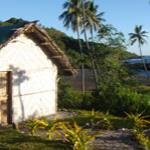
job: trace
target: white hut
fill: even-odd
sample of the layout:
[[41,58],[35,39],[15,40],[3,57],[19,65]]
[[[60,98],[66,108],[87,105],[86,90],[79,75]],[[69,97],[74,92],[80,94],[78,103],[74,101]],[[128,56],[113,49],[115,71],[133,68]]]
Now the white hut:
[[38,117],[43,116],[47,116],[56,113],[57,109],[57,90],[58,74],[66,74],[71,75],[75,72],[73,68],[65,55],[48,35],[45,31],[38,26],[33,23],[29,23],[23,26],[19,25],[15,25],[3,27],[0,27],[0,83],[0,124],[15,123],[20,122],[34,116]]

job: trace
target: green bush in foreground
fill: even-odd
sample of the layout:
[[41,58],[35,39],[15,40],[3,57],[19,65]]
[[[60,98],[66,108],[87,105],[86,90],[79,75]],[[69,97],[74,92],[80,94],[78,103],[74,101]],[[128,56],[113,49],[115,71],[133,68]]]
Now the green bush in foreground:
[[149,137],[145,135],[144,129],[148,128],[149,124],[150,126],[150,121],[149,121],[146,119],[150,116],[143,116],[141,112],[141,114],[130,114],[126,113],[128,118],[129,123],[130,123],[134,130],[133,129],[133,134],[136,140],[148,150],[150,149],[150,139]]
[[48,139],[52,139],[57,133],[56,131],[57,131],[59,123],[58,125],[58,122],[55,120],[53,120],[49,122],[47,119],[48,118],[36,119],[38,118],[33,118],[29,120],[28,120],[26,124],[27,127],[30,131],[32,136],[36,134],[39,129],[43,129],[47,131],[46,134],[48,138]]
[[49,122],[45,119],[32,119],[27,122],[27,126],[30,130],[31,131],[31,135],[34,135],[38,130],[43,129],[44,129],[46,134],[51,141],[51,139],[55,140],[59,139],[63,141],[68,143],[70,147],[72,147],[73,150],[88,150],[90,149],[88,145],[90,141],[91,142],[95,138],[94,135],[90,135],[89,132],[83,129],[74,121],[73,124],[69,123],[55,121],[51,121]]
[[150,126],[150,121],[149,121],[146,119],[150,117],[150,116],[143,116],[143,114],[141,113],[136,114],[130,113],[132,114],[126,113],[127,117],[129,122],[133,128],[134,129],[138,131],[142,131],[147,127],[148,127],[149,124]]
[[74,122],[73,125],[71,125],[67,123],[63,123],[61,124],[61,128],[63,132],[64,136],[64,140],[66,141],[72,146],[73,150],[90,150],[90,147],[88,145],[91,141],[95,139],[96,138],[92,135],[90,135],[88,131],[84,130],[80,127],[78,126],[76,122]]
[[140,144],[144,146],[146,150],[150,150],[150,138],[148,136],[147,137],[143,131],[134,131],[133,134],[136,139]]

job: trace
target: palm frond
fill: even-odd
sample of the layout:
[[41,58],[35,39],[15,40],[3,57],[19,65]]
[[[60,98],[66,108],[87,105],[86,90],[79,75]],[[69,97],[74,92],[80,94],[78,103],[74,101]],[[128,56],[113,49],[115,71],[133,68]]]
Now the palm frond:
[[136,25],[134,29],[134,33],[129,33],[131,44],[132,45],[137,41],[139,44],[144,45],[142,44],[146,43],[146,39],[144,38],[149,37],[145,34],[149,33],[147,31],[143,31],[142,29],[142,25]]

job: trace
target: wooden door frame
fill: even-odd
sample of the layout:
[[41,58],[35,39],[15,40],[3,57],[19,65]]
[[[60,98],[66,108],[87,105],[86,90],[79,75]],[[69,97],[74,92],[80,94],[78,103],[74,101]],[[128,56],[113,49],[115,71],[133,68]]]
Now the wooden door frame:
[[12,112],[13,114],[12,107],[12,71],[6,71],[7,73],[7,96],[8,94],[7,101],[7,123],[10,124],[12,123]]
[[[12,122],[12,71],[0,71],[0,73],[5,73],[6,83],[6,97],[7,95],[6,100],[6,116],[5,114],[6,119],[3,124],[2,122],[3,122],[1,119],[0,124],[5,126],[5,125],[13,123]],[[2,114],[0,112],[0,114],[1,116]],[[2,120],[2,115],[1,117]]]

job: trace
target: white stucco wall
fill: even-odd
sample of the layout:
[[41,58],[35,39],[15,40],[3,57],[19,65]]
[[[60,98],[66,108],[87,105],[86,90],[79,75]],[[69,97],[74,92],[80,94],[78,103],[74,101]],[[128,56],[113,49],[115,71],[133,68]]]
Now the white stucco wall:
[[3,47],[0,51],[0,71],[12,70],[13,74],[13,100],[12,98],[13,107],[12,105],[13,111],[13,122],[18,122],[26,119],[33,116],[46,116],[50,114],[54,114],[56,111],[57,85],[56,81],[57,77],[57,68],[55,64],[53,64],[51,60],[50,61],[38,45],[30,39],[26,36],[27,35],[22,34],[8,44],[7,46]]

